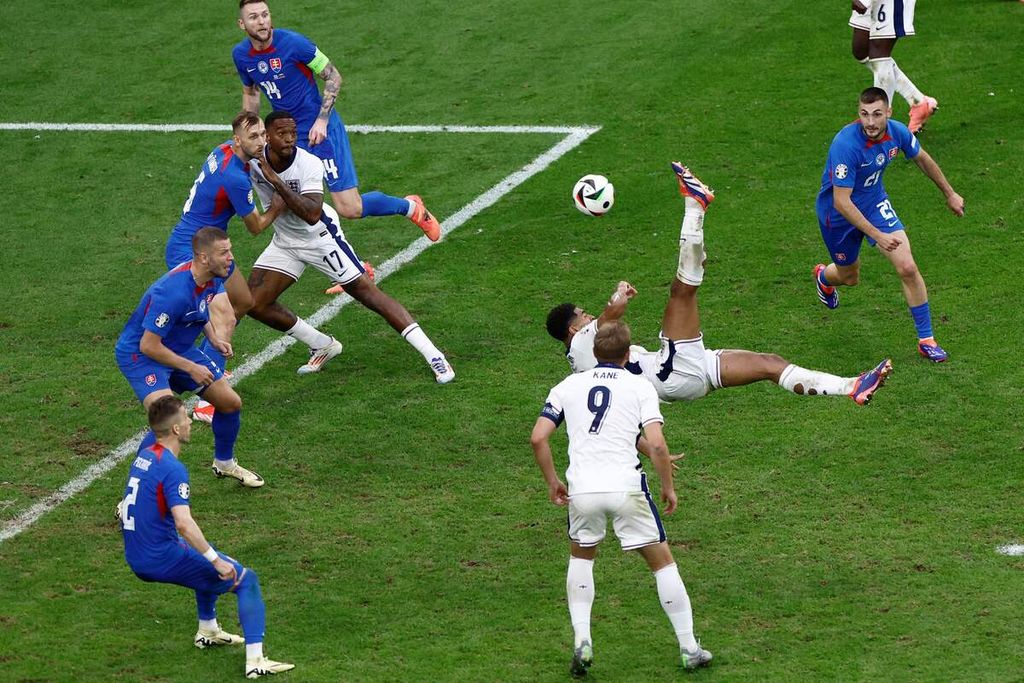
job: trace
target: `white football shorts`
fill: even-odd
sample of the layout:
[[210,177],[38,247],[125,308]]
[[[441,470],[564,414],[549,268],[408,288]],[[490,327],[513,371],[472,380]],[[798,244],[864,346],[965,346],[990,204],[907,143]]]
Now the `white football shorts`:
[[314,267],[332,281],[343,285],[353,281],[365,272],[362,262],[340,232],[338,238],[333,237],[326,229],[311,237],[302,247],[280,247],[273,239],[257,259],[254,267],[282,273],[297,281],[304,271],[307,265]]
[[612,521],[614,532],[624,552],[665,541],[666,537],[656,506],[647,491],[632,491],[628,492],[578,494],[571,496],[568,506],[569,539],[583,547],[597,546],[605,538],[608,518]]
[[916,35],[913,23],[916,0],[860,0],[868,7],[868,11],[861,15],[852,10],[849,25],[853,28],[868,31],[871,39],[897,38]]
[[705,350],[702,336],[695,339],[671,341],[663,334],[659,334],[660,346],[656,359],[655,377],[651,378],[660,397],[667,401],[698,400],[715,389],[721,388],[720,365],[720,350]]

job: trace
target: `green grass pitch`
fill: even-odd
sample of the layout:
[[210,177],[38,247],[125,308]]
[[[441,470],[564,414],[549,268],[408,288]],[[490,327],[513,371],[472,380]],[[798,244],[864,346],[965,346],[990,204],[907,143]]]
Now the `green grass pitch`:
[[[925,1],[917,6],[917,37],[900,41],[894,54],[904,71],[941,105],[920,139],[967,202],[965,218],[952,217],[937,190],[913,165],[900,160],[884,179],[928,285],[937,334],[952,360],[936,367],[916,356],[912,326],[895,275],[879,254],[863,253],[862,282],[830,313],[814,297],[810,268],[824,257],[813,206],[828,143],[855,114],[855,98],[871,77],[849,54],[848,3],[667,1],[341,3],[283,0],[271,4],[277,24],[311,35],[345,75],[338,107],[348,124],[595,125],[601,130],[383,282],[449,355],[459,378],[439,388],[420,358],[375,315],[351,305],[324,327],[347,347],[320,375],[296,377],[304,352],[297,345],[237,386],[245,404],[238,454],[269,482],[256,492],[210,476],[211,433],[201,426],[184,456],[192,474],[195,517],[212,542],[259,572],[268,611],[267,652],[298,666],[283,681],[559,681],[566,678],[572,637],[564,598],[564,512],[548,503],[527,439],[546,392],[568,371],[559,347],[542,329],[547,309],[567,299],[597,310],[620,278],[641,291],[627,315],[638,342],[653,345],[675,263],[680,203],[667,162],[679,158],[718,191],[706,223],[710,262],[699,300],[707,345],[776,352],[802,365],[853,375],[891,355],[896,373],[871,405],[792,396],[768,384],[717,392],[701,401],[664,406],[670,448],[688,453],[676,481],[682,505],[665,525],[693,604],[696,629],[716,661],[698,676],[709,681],[1007,681],[1024,679],[1024,560],[996,553],[999,544],[1024,542],[1020,337],[1024,319],[1016,299],[1022,252],[1024,5],[1007,0]],[[0,257],[0,522],[5,527],[143,427],[143,414],[113,362],[113,342],[144,289],[163,272],[163,246],[203,158],[224,134],[0,131],[5,166]],[[112,510],[124,486],[124,464],[0,546],[0,681],[178,681],[240,678],[242,653],[193,649],[194,604],[187,591],[137,581],[125,564]],[[61,2],[0,2],[0,122],[227,123],[242,103],[229,49],[239,38],[235,3]],[[558,135],[404,134],[351,135],[362,188],[421,195],[443,220],[556,143]],[[681,675],[673,636],[643,562],[608,543],[596,563],[595,681],[656,681]],[[390,217],[349,224],[346,231],[362,257],[383,262],[420,234],[405,220]],[[616,185],[617,205],[601,220],[576,213],[568,192],[583,173],[605,173]],[[322,279],[313,271],[283,298],[302,316],[326,304]],[[250,320],[239,329],[234,348],[250,356],[280,336]],[[245,271],[269,239],[249,236],[236,219],[230,230]],[[235,626],[235,600],[221,600],[221,623]],[[554,444],[564,467],[563,432]]]

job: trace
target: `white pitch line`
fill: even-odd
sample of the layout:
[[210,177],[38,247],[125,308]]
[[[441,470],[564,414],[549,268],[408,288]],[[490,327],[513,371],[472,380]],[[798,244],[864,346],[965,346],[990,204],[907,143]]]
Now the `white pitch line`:
[[[566,137],[521,169],[511,174],[455,213],[442,223],[442,240],[459,227],[481,212],[494,204],[532,176],[546,169],[555,161],[598,131],[601,127],[581,127],[562,130],[572,130]],[[34,504],[0,529],[0,543],[25,531],[43,516],[87,487],[93,482],[111,470],[130,454],[135,452],[146,430],[142,430],[130,437],[79,475],[42,500]],[[288,336],[282,336],[272,342],[233,371],[232,385],[256,373],[269,362],[284,353],[296,340]],[[417,239],[393,257],[376,267],[376,280],[382,280],[415,258],[432,244],[425,236]],[[322,307],[306,319],[312,326],[320,326],[335,317],[343,307],[353,300],[347,295],[341,295]]]
[[[552,134],[571,135],[585,132],[589,135],[601,127],[578,126],[574,127],[558,126],[526,126],[506,125],[484,126],[442,125],[346,125],[346,131],[353,133],[442,133],[529,134]],[[84,123],[20,122],[0,123],[0,130],[54,131],[67,132],[231,132],[230,124],[130,124]]]
[[1024,556],[1024,544],[1008,544],[997,547],[997,552],[1000,554],[1013,557]]

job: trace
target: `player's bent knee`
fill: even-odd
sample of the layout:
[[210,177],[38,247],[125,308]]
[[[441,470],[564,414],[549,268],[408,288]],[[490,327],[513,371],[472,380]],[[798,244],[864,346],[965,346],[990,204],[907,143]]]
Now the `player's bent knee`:
[[239,395],[230,387],[226,387],[226,391],[218,392],[216,396],[208,396],[206,397],[214,406],[217,411],[225,413],[232,413],[240,411],[242,407],[242,401]]
[[898,264],[896,267],[897,272],[900,278],[904,280],[916,280],[920,275],[919,270],[915,262],[912,260],[908,262]]

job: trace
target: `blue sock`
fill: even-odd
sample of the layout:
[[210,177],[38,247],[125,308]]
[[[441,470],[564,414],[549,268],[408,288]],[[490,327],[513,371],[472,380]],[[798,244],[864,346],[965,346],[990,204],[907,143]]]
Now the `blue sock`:
[[214,414],[212,424],[215,446],[215,459],[223,461],[231,460],[234,456],[234,446],[239,433],[241,420],[240,411],[228,413],[217,410]]
[[823,268],[818,275],[818,282],[824,287],[830,288],[833,287],[827,280],[825,276],[826,269]]
[[238,600],[238,612],[246,644],[255,644],[263,641],[265,633],[265,606],[262,598],[257,575],[253,570],[246,568],[244,577],[235,590]]
[[399,215],[406,216],[409,210],[410,204],[409,200],[388,195],[378,191],[373,191],[361,195],[363,208],[363,217],[370,216],[376,216]]
[[927,301],[919,306],[912,307],[909,309],[914,321],[919,339],[925,339],[933,337],[933,332],[929,304]]
[[195,593],[198,617],[201,620],[212,620],[216,619],[216,603],[218,595],[214,593],[196,590]]
[[147,432],[143,438],[137,451],[137,453],[141,453],[141,451],[155,444],[157,440],[155,434],[152,430],[147,430]]

